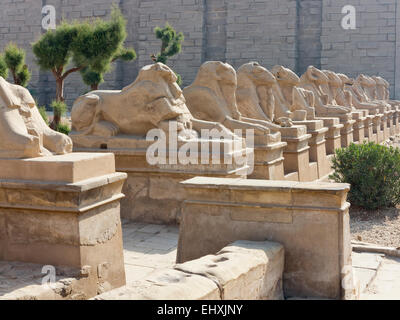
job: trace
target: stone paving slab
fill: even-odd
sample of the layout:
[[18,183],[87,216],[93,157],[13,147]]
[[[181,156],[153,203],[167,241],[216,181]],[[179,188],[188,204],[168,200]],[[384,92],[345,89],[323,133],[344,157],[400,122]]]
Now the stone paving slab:
[[384,256],[383,254],[365,253],[361,253],[353,252],[352,255],[352,266],[356,268],[371,269],[376,271],[379,267],[381,263]]
[[[173,266],[175,263],[179,232],[178,227],[172,226],[154,225],[139,223],[134,223],[127,221],[123,221],[123,235],[124,247],[125,269],[127,281],[127,286],[131,285],[136,281],[140,280],[147,276],[154,271],[163,268]],[[49,286],[42,286],[41,282],[45,274],[42,274],[42,265],[17,262],[0,261],[0,300],[31,299],[49,299],[72,298],[80,299],[77,297],[67,297],[63,292],[67,289],[77,276],[77,270],[71,270],[67,268],[57,268],[57,281],[51,289]]]
[[157,269],[173,266],[175,264],[179,232],[179,228],[175,226],[155,225],[151,224],[135,223],[127,221],[123,221],[123,237],[124,249],[125,269],[127,281],[127,286],[145,277]]
[[385,257],[382,262],[382,264],[378,270],[376,276],[372,282],[368,287],[366,291],[361,294],[361,300],[400,300],[400,258],[393,258]]
[[[43,265],[18,262],[0,261],[0,300],[26,300],[49,299],[54,300],[62,299],[69,295],[73,295],[70,289],[70,286],[77,276],[77,270],[70,268],[62,268],[58,267],[56,270],[56,282],[50,285],[42,285],[42,279],[46,276],[47,271],[43,269]],[[79,297],[75,296],[73,297],[79,300]]]

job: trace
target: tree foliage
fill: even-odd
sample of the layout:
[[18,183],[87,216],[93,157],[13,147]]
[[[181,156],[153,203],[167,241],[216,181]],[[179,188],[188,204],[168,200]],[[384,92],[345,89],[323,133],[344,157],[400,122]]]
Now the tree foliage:
[[156,58],[156,62],[160,62],[166,64],[168,59],[169,58],[181,52],[181,48],[184,37],[182,32],[177,33],[173,27],[167,23],[164,28],[156,27],[154,30],[156,37],[161,40],[161,51],[157,54]]
[[[164,28],[156,27],[154,30],[156,37],[161,40],[161,50],[156,56],[152,55],[154,62],[160,62],[166,64],[168,59],[173,56],[181,52],[182,48],[182,43],[184,40],[184,36],[182,32],[177,33],[173,27],[169,24],[167,22]],[[178,79],[177,82],[180,86],[182,84],[182,80],[180,75],[176,73]]]
[[97,90],[99,85],[100,84],[104,82],[104,78],[103,73],[97,72],[89,68],[86,68],[81,71],[81,73],[83,82],[87,85],[91,87],[92,90]]
[[9,43],[5,49],[4,56],[4,61],[8,69],[11,73],[15,84],[23,86],[27,86],[31,77],[31,74],[26,64],[25,65],[25,60],[26,54],[24,50],[20,48],[14,43]]
[[[115,6],[113,6],[110,19],[106,21],[101,19],[89,20],[82,22],[63,22],[54,30],[49,30],[37,41],[33,45],[33,51],[36,57],[37,63],[42,69],[51,71],[56,79],[57,90],[56,101],[64,101],[64,82],[67,76],[74,72],[88,70],[103,74],[110,69],[110,64],[116,56],[125,57],[133,54],[122,46],[126,38],[126,22],[120,10]],[[52,123],[52,128],[57,128],[59,123]],[[55,121],[59,121],[57,117],[54,117]],[[68,65],[71,65],[68,70]]]
[[351,184],[351,189],[349,193],[349,199],[351,203],[368,209],[373,209],[385,207],[393,207],[400,203],[400,150],[392,147],[389,148],[372,142],[367,144],[352,144],[347,148],[337,149],[333,161],[333,165],[334,173],[329,177],[338,182]]
[[[108,68],[103,72],[96,71],[89,67],[82,69],[81,72],[82,78],[85,84],[91,87],[92,90],[97,90],[99,85],[104,81],[104,73],[110,70]],[[118,60],[127,62],[132,61],[136,59],[136,53],[133,48],[127,49],[122,47],[114,56],[111,62]]]
[[1,54],[0,57],[0,76],[6,79],[8,76],[8,69],[6,64],[4,60],[4,58]]

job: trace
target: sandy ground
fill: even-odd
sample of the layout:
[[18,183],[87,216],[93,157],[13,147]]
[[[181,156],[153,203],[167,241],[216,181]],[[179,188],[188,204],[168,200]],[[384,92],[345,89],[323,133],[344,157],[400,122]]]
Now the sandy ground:
[[374,211],[369,211],[359,208],[354,207],[350,209],[350,224],[352,239],[365,242],[398,248],[400,245],[400,205],[398,208],[382,209]]

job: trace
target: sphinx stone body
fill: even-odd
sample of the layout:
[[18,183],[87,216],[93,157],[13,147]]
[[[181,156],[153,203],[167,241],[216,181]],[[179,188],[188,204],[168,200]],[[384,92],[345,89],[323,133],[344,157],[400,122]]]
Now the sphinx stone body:
[[387,82],[384,78],[377,76],[370,77],[375,81],[376,85],[376,92],[375,90],[376,95],[376,99],[387,102],[389,104],[393,107],[400,106],[400,101],[396,100],[391,100],[390,97],[390,93],[389,89],[390,85],[388,81]]
[[[106,149],[114,153],[117,171],[128,172],[128,179],[124,186],[123,192],[126,196],[121,202],[121,216],[138,222],[170,224],[178,222],[184,198],[180,181],[199,175],[217,176],[230,178],[245,177],[250,167],[248,159],[253,155],[253,150],[245,146],[243,138],[237,136],[220,123],[200,120],[188,110],[181,88],[176,84],[177,77],[169,67],[161,63],[156,63],[142,68],[134,82],[121,90],[108,91],[100,90],[91,92],[77,99],[72,110],[72,122],[74,130],[71,134],[76,150],[83,151],[102,152]],[[209,136],[203,136],[208,129]],[[174,132],[176,123],[178,132]]]
[[[236,71],[228,64],[216,61],[210,61],[203,64],[200,68],[196,78],[192,84],[183,90],[189,109],[194,116],[200,119],[210,121],[217,121],[232,130],[239,129],[243,130],[250,129],[254,130],[255,138],[255,142],[260,144],[272,142],[280,141],[280,133],[276,131],[280,128],[275,124],[273,124],[266,114],[267,113],[272,117],[271,111],[259,109],[260,115],[258,119],[243,117],[238,108],[236,96],[237,82],[237,78]],[[266,97],[268,93],[264,93]]]
[[32,158],[56,154],[60,155],[72,152],[72,142],[70,138],[49,128],[41,116],[37,108],[34,100],[28,90],[24,87],[8,83],[8,82],[0,76],[0,158]]
[[273,123],[275,119],[275,99],[272,90],[272,86],[275,81],[273,75],[264,68],[256,63],[251,62],[240,67],[237,72],[237,86],[236,95],[238,108],[243,117],[248,118],[261,119]]
[[[239,111],[249,116],[259,119],[268,120],[273,119],[279,115],[289,115],[293,118],[297,113],[292,114],[293,100],[292,96],[290,102],[286,101],[285,96],[280,87],[275,75],[255,62],[251,62],[241,66],[237,71],[238,81],[237,98]],[[285,158],[284,163],[287,179],[300,180],[312,180],[315,176],[317,167],[311,167],[309,163],[309,149],[308,145],[311,134],[306,133],[307,127],[302,123],[297,123],[293,125],[293,120],[283,116],[280,121],[275,121],[289,124],[278,128],[282,136],[282,140],[288,144],[283,153]],[[269,117],[266,116],[264,110],[270,111]],[[278,108],[281,112],[276,112]],[[294,99],[298,99],[296,95]]]
[[333,105],[346,107],[350,111],[354,110],[352,103],[352,93],[347,90],[345,90],[343,82],[339,75],[334,72],[330,70],[323,70],[324,74],[328,77],[329,81],[328,82],[328,102]]
[[[271,121],[282,127],[291,127],[292,125],[291,118],[293,115],[290,108],[286,103],[274,74],[256,62],[251,62],[243,65],[238,69],[237,75],[238,79],[237,98],[239,111],[244,113],[253,112],[248,117]],[[254,111],[258,108],[243,105],[250,102],[259,104],[261,108],[264,112]],[[269,114],[266,118],[265,114]]]
[[298,87],[300,79],[293,71],[280,65],[276,65],[271,70],[276,79],[280,89],[283,97],[288,105],[290,106],[290,110],[293,112],[301,110],[305,110],[307,114],[306,118],[310,120],[315,118],[315,107],[314,109],[315,99],[314,95],[311,91]]
[[377,76],[372,76],[374,77],[370,77],[375,81],[376,85],[376,97],[378,100],[382,100],[385,101],[389,100],[388,92],[386,86],[385,80],[381,77]]
[[[337,130],[333,124],[333,117],[338,118],[343,126],[340,131],[341,137],[341,141],[339,146],[346,147],[353,141],[353,125],[356,121],[352,119],[352,108],[349,106],[345,106],[339,105],[335,99],[337,92],[341,85],[341,80],[335,73],[327,71],[321,71],[313,66],[309,66],[306,72],[300,77],[300,86],[305,89],[312,91],[315,97],[315,104],[316,116],[324,118],[324,123],[328,123],[332,124],[329,135],[331,141],[327,145],[327,149],[330,155],[337,147],[338,139],[334,132]],[[345,101],[345,104],[348,104],[348,93],[341,98]]]
[[339,76],[342,81],[343,89],[349,93],[351,97],[351,104],[352,108],[368,110],[370,114],[374,114],[378,112],[379,110],[378,111],[379,106],[378,105],[373,103],[364,102],[362,101],[367,101],[360,94],[354,85],[354,79],[350,78],[346,75],[341,73],[336,74]]
[[[290,127],[292,124],[288,116],[291,114],[288,108],[282,104],[276,94],[276,80],[273,74],[265,68],[260,65],[256,62],[252,62],[242,65],[237,72],[237,79],[238,83],[236,92],[236,96],[238,108],[241,114],[248,118],[265,120],[265,121],[277,124],[271,128]],[[281,115],[287,115],[283,117],[278,117]]]
[[80,136],[92,136],[108,138],[120,135],[132,136],[142,140],[151,129],[161,129],[168,133],[169,121],[176,121],[180,139],[198,138],[201,129],[219,129],[229,136],[234,137],[231,132],[218,123],[199,120],[194,118],[188,109],[182,91],[176,82],[177,78],[173,71],[167,66],[161,63],[142,67],[136,80],[130,85],[120,90],[97,90],[80,97],[74,103],[71,114],[74,133],[76,140]]
[[347,107],[331,104],[332,99],[333,101],[333,96],[329,87],[329,78],[320,70],[312,66],[310,66],[304,74],[300,78],[300,82],[299,86],[314,93],[315,101],[315,105],[314,105],[317,116],[329,116],[341,114],[345,114],[350,113],[351,109]]
[[391,105],[386,102],[381,100],[376,99],[376,82],[371,78],[362,74],[358,76],[353,85],[356,90],[358,94],[360,99],[364,102],[371,103],[378,105],[381,112],[387,111],[391,109]]

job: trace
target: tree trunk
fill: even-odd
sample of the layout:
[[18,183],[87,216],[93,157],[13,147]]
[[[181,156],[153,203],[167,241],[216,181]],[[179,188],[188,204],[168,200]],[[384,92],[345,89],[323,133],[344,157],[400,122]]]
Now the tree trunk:
[[[56,79],[56,101],[64,101],[63,91],[64,89],[64,79],[60,77]],[[51,128],[54,130],[56,130],[59,125],[61,121],[61,117],[54,109],[53,112],[53,120],[50,125],[50,129]]]
[[92,84],[91,87],[92,92],[93,91],[98,90],[99,84]]
[[19,85],[20,85],[20,84],[19,80],[14,69],[11,69],[12,77],[13,75],[14,84]]

